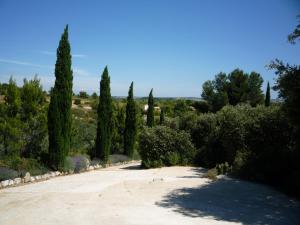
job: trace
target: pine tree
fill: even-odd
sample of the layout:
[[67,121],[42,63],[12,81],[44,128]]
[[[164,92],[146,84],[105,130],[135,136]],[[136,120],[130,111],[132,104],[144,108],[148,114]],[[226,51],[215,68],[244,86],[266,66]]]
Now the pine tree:
[[100,84],[100,92],[98,109],[97,114],[98,112],[97,134],[96,139],[96,149],[95,156],[99,158],[105,162],[107,162],[109,157],[111,145],[112,135],[112,130],[111,132],[112,124],[112,103],[110,87],[110,78],[108,72],[107,66],[106,66],[102,74],[102,76]]
[[265,99],[265,105],[266,107],[270,106],[270,86],[268,81],[267,87]]
[[16,117],[16,116],[20,110],[21,101],[20,98],[20,93],[15,80],[14,81],[12,77],[10,77],[8,86],[7,87],[7,92],[5,96],[5,101],[7,108],[7,113],[8,117],[12,117],[10,118]]
[[161,108],[160,117],[160,125],[164,125],[163,124],[165,120],[165,114],[164,116],[165,112],[164,114],[164,110],[165,109]]
[[136,139],[137,133],[137,111],[135,102],[133,96],[133,81],[130,86],[127,99],[126,112],[125,124],[124,139],[124,148],[125,154],[132,158],[133,156]]
[[153,127],[154,125],[154,103],[153,94],[153,90],[152,88],[149,94],[148,101],[147,119],[147,126],[149,127]]
[[68,38],[68,25],[67,25],[61,37],[57,51],[57,58],[55,66],[55,83],[54,87],[51,92],[51,98],[48,111],[48,124],[49,146],[49,165],[55,169],[62,169],[64,165],[65,158],[68,154],[70,148],[71,136],[71,124],[72,120],[71,113],[72,99],[73,73],[71,67],[71,51],[70,44]]

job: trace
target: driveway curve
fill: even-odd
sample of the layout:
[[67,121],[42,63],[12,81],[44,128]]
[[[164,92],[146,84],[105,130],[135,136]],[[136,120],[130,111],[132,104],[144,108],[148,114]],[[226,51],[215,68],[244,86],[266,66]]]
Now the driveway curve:
[[186,167],[172,167],[146,170],[140,169],[138,163],[133,163],[69,176],[59,177],[42,182],[0,190],[0,225],[115,225],[176,225],[182,224],[186,225],[197,224],[205,225],[234,224],[265,224],[280,225],[289,224],[293,225],[300,224],[300,206],[299,202],[267,186],[223,177],[214,182],[202,177],[206,170],[200,168]]

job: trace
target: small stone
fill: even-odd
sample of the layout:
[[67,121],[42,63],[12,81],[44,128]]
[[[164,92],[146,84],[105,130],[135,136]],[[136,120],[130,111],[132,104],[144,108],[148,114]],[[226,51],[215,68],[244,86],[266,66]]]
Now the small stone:
[[14,181],[14,185],[17,185],[21,183],[22,181],[22,179],[20,178],[15,178]]
[[94,166],[89,166],[88,170],[94,170]]
[[5,180],[1,182],[1,185],[3,188],[8,186],[9,184],[9,180]]
[[9,180],[8,185],[9,186],[10,186],[14,185],[14,181],[13,180]]
[[35,177],[30,177],[30,182],[34,182],[35,181]]
[[35,176],[35,180],[38,180],[36,181],[41,180],[41,176],[40,175],[36,175],[38,176]]
[[26,172],[25,176],[24,177],[24,181],[25,183],[30,182],[30,180],[31,176],[29,172]]
[[48,174],[43,174],[42,177],[41,175],[42,179],[46,179],[44,180],[49,179],[49,175]]
[[57,176],[59,176],[61,173],[58,171],[56,171],[55,174]]

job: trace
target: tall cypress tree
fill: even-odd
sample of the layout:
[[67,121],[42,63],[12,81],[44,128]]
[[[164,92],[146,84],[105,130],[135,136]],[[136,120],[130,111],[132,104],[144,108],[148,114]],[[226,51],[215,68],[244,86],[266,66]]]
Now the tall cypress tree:
[[164,110],[165,109],[161,108],[160,117],[160,125],[164,125],[163,124],[165,120],[165,114],[164,116],[165,112],[164,114]]
[[265,99],[265,105],[266,107],[270,106],[270,86],[268,81],[267,87]]
[[65,28],[60,40],[59,45],[57,49],[57,58],[55,66],[55,83],[54,87],[51,92],[51,98],[49,107],[48,112],[48,123],[49,145],[49,160],[50,166],[56,169],[62,169],[64,165],[65,158],[68,154],[70,148],[71,130],[71,124],[72,120],[71,113],[72,99],[73,73],[71,67],[71,51],[70,44],[68,38],[68,24]]
[[100,83],[100,92],[98,109],[97,114],[98,112],[97,134],[96,139],[96,149],[95,156],[99,158],[105,162],[107,162],[109,157],[111,145],[112,135],[112,130],[111,132],[112,124],[112,101],[110,87],[110,78],[108,72],[107,66],[106,66],[102,74],[101,80]]
[[153,94],[153,90],[152,88],[149,94],[148,101],[147,119],[147,126],[149,127],[153,127],[154,125],[154,103]]
[[133,95],[133,81],[130,86],[127,99],[126,112],[125,124],[124,139],[124,148],[125,154],[132,158],[133,156],[136,139],[137,133],[137,111],[136,106]]

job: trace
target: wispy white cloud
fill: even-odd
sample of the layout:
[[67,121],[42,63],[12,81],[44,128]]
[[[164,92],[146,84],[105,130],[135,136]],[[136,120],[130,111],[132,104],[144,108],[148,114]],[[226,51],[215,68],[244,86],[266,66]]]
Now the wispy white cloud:
[[84,76],[88,76],[91,75],[88,71],[81,69],[77,68],[73,68],[73,71],[74,75]]
[[56,53],[55,52],[47,51],[41,51],[39,52],[45,55],[55,55]]
[[84,54],[72,54],[72,57],[77,58],[85,58],[88,56]]
[[[85,58],[88,56],[84,54],[72,54],[72,57],[75,58]],[[56,52],[48,51],[41,51],[39,52],[45,55],[56,55]]]
[[18,65],[27,66],[33,67],[44,68],[53,69],[53,66],[44,65],[40,64],[36,64],[28,62],[15,60],[5,59],[0,58],[0,63],[5,63]]

